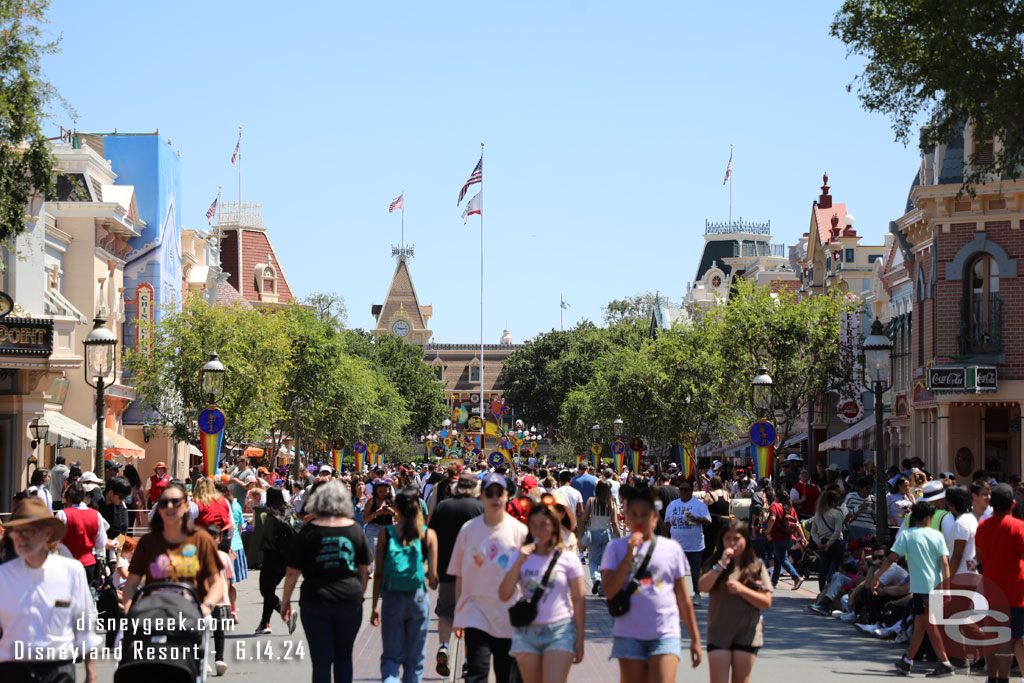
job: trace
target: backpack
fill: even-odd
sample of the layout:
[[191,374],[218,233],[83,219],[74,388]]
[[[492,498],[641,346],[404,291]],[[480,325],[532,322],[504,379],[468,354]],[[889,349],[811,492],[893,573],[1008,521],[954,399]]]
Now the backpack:
[[795,509],[792,509],[789,515],[787,515],[782,519],[784,532],[791,537],[797,536],[798,530],[799,520]]
[[764,509],[764,502],[763,493],[759,492],[755,492],[751,497],[751,500],[749,510],[749,519],[752,529],[755,534],[763,535],[763,531],[759,531],[757,525],[759,519]]
[[278,553],[287,556],[291,555],[294,542],[298,535],[295,526],[286,519],[279,518],[268,512],[267,519],[274,519],[274,544]]
[[388,540],[385,564],[385,585],[387,590],[397,592],[415,592],[424,586],[424,560],[421,538],[407,545],[403,545],[393,525],[386,527]]
[[754,531],[757,536],[767,536],[767,528],[770,515],[768,507],[762,505],[754,520]]

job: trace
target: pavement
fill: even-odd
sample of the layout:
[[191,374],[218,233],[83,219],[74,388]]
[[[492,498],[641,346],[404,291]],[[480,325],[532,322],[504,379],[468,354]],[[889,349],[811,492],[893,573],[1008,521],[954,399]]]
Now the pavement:
[[[903,651],[902,646],[861,635],[853,626],[807,612],[805,608],[815,594],[803,589],[795,591],[784,580],[774,594],[773,606],[765,615],[765,645],[760,652],[753,671],[752,681],[851,683],[866,677],[891,677],[895,675],[893,664]],[[250,571],[248,579],[238,584],[239,627],[226,637],[226,660],[229,667],[224,677],[209,676],[209,681],[245,681],[249,683],[298,683],[311,678],[311,664],[301,620],[294,634],[288,635],[284,623],[275,615],[271,635],[255,636],[251,633],[258,620],[262,604],[258,588],[258,572]],[[609,656],[611,645],[611,620],[601,599],[590,595],[588,586],[585,660],[572,668],[568,680],[574,683],[618,683],[618,666]],[[354,650],[354,681],[379,681],[380,630],[369,625],[370,601],[368,596],[364,612],[365,622],[358,635]],[[431,618],[424,681],[443,681],[434,671],[434,658],[437,648],[436,618]],[[680,666],[677,681],[707,680],[708,672],[706,661],[696,672],[685,666],[685,660]],[[101,661],[98,667],[98,680],[105,683],[113,681],[114,661]],[[702,605],[696,609],[703,635],[706,625],[706,595]],[[914,675],[923,676],[925,667],[917,664]],[[984,674],[976,674],[969,678],[984,681]],[[968,680],[966,675],[958,675],[957,680]],[[85,680],[80,666],[79,681]]]

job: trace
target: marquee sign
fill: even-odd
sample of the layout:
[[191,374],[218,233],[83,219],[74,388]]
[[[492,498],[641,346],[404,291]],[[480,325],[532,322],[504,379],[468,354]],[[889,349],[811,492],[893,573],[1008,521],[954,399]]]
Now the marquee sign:
[[[155,320],[154,300],[155,296],[154,287],[148,283],[138,283],[136,290],[136,320],[135,331],[136,339],[135,350],[139,353],[149,353],[153,336],[152,329],[152,324]],[[140,321],[149,321],[149,329],[144,332]]]
[[26,318],[4,318],[0,324],[0,355],[26,355],[49,356],[52,351],[53,323],[49,320]]
[[933,392],[960,393],[969,393],[990,392],[998,390],[998,372],[995,366],[933,366],[928,369],[928,389]]

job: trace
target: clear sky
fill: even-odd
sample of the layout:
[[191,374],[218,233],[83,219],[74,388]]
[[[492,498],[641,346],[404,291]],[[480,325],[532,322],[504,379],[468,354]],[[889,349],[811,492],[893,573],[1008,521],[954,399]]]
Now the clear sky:
[[405,188],[407,241],[417,248],[410,267],[421,302],[435,307],[431,327],[438,342],[479,341],[479,219],[464,226],[455,201],[485,142],[486,343],[496,343],[506,325],[517,342],[559,326],[559,294],[567,300],[566,327],[584,318],[597,321],[607,301],[649,289],[679,299],[695,274],[706,219],[727,220],[730,195],[722,183],[731,142],[734,146],[733,216],[772,223],[775,241],[793,243],[807,229],[823,171],[828,171],[835,201],[846,202],[866,243],[881,243],[889,221],[901,215],[919,154],[897,143],[884,116],[866,113],[845,87],[859,67],[827,33],[836,2],[737,3],[548,1],[478,2],[166,2],[54,0],[52,30],[63,33],[63,53],[44,62],[47,75],[77,110],[80,131],[159,132],[181,152],[184,226],[204,228],[207,208],[223,184],[225,202],[237,199],[237,176],[229,160],[242,124],[242,200],[262,202],[264,220],[293,292],[335,291],[345,297],[351,327],[372,327],[371,304],[383,302],[395,266],[390,247],[399,242],[400,216],[387,214],[388,203]]

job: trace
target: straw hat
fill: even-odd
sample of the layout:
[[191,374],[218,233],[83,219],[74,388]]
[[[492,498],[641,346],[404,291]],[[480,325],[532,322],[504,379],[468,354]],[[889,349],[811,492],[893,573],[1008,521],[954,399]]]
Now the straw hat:
[[8,521],[3,524],[3,529],[8,530],[34,524],[39,524],[47,527],[50,531],[50,541],[59,541],[65,536],[67,529],[65,524],[59,519],[53,516],[46,503],[39,498],[30,495],[16,504]]

